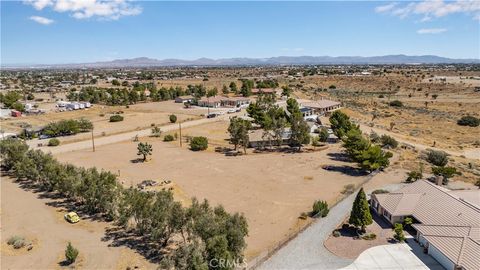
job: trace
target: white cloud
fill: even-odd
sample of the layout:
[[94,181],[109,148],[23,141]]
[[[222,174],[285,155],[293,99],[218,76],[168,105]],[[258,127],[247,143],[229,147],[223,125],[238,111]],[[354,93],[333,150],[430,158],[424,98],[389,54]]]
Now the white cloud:
[[461,13],[470,15],[475,19],[480,19],[480,1],[476,0],[459,0],[448,2],[441,0],[424,0],[417,2],[413,2],[400,6],[396,3],[380,6],[375,8],[375,11],[379,13],[385,13],[404,18],[411,15],[415,15],[424,17],[420,20],[423,22],[431,20],[433,18],[438,18],[457,13]]
[[423,28],[425,29],[421,29],[417,30],[417,33],[420,34],[439,34],[447,31],[447,29],[443,28]]
[[397,6],[397,3],[392,3],[385,5],[376,7],[375,10],[375,12],[379,13],[383,13],[391,10],[396,6]]
[[39,16],[33,16],[29,17],[29,19],[34,21],[40,24],[47,25],[51,24],[55,21],[54,20]]
[[70,13],[74,18],[78,19],[99,18],[99,19],[116,20],[124,16],[132,16],[140,14],[143,9],[139,6],[131,4],[129,0],[27,0],[25,3],[33,6],[35,9],[40,10],[49,7],[55,11],[63,13],[64,12]]

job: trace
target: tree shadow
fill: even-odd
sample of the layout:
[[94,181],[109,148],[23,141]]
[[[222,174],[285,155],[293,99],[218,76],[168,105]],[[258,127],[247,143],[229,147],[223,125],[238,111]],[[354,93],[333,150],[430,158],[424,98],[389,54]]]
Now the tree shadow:
[[339,172],[346,175],[351,176],[365,176],[369,174],[370,173],[366,172],[363,170],[349,166],[345,165],[340,166],[338,165],[326,165],[328,166],[323,166],[323,169],[328,171]]
[[135,164],[138,163],[144,163],[144,159],[142,158],[134,158],[136,159],[131,159],[130,162]]
[[336,152],[332,153],[327,153],[327,156],[329,156],[331,160],[345,162],[350,162],[351,160],[346,153],[340,152]]
[[166,249],[162,247],[156,242],[149,239],[149,236],[141,236],[132,230],[126,230],[121,227],[116,226],[114,227],[106,228],[105,235],[101,240],[105,242],[112,241],[108,246],[113,247],[125,246],[135,251],[146,259],[152,263],[160,263],[164,257],[166,253]]
[[57,212],[76,212],[81,218],[85,220],[100,221],[109,221],[105,215],[101,214],[93,214],[87,209],[85,205],[80,202],[73,199],[67,198],[62,194],[58,192],[54,191],[50,191],[44,188],[33,182],[25,180],[16,180],[15,182],[24,190],[37,194],[37,198],[42,200],[46,200],[45,205],[57,208]]

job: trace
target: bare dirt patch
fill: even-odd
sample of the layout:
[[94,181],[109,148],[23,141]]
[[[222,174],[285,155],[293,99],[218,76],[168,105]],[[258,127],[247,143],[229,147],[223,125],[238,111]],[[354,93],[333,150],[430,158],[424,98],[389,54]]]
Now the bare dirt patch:
[[[23,190],[18,183],[14,182],[11,178],[2,176],[1,185],[1,217],[2,223],[1,232],[2,238],[1,269],[61,269],[60,263],[64,258],[64,251],[69,240],[80,251],[79,262],[75,265],[84,269],[125,269],[127,265],[133,268],[136,265],[144,269],[155,269],[156,266],[148,262],[132,250],[125,247],[111,247],[109,242],[101,241],[105,234],[105,230],[109,225],[108,223],[95,221],[83,218],[78,224],[69,224],[63,219],[64,209],[47,205],[55,202],[55,200],[47,198],[40,193],[35,193],[31,190]],[[29,251],[24,250],[9,252],[8,248],[4,250],[4,244],[11,235],[22,235],[33,242],[33,249]]]
[[146,138],[153,146],[153,155],[150,162],[133,164],[130,160],[136,158],[136,143],[125,142],[99,147],[95,153],[85,150],[66,153],[57,156],[59,160],[73,163],[79,166],[95,166],[114,172],[120,171],[120,179],[125,186],[135,185],[143,180],[150,179],[160,181],[168,179],[175,183],[186,194],[202,199],[206,198],[213,204],[223,204],[228,211],[244,212],[249,224],[247,256],[252,256],[270,247],[292,232],[299,224],[298,218],[301,212],[310,211],[314,200],[322,199],[332,204],[339,198],[341,189],[348,184],[357,184],[363,182],[363,177],[350,175],[337,171],[326,171],[321,168],[326,164],[348,168],[353,167],[353,164],[335,160],[326,154],[338,151],[338,146],[332,146],[329,150],[307,153],[293,154],[289,153],[249,154],[245,156],[229,157],[213,152],[192,152],[185,147],[181,149],[176,145],[151,138]]

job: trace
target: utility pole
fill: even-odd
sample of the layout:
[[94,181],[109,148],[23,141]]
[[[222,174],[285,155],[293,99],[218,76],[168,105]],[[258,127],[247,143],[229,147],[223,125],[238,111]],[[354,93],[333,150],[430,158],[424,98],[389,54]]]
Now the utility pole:
[[181,127],[181,123],[179,123],[179,136],[180,134],[179,139],[180,143],[180,147],[182,147],[182,136]]
[[95,152],[95,145],[94,141],[93,128],[92,128],[91,132],[92,146],[93,152]]

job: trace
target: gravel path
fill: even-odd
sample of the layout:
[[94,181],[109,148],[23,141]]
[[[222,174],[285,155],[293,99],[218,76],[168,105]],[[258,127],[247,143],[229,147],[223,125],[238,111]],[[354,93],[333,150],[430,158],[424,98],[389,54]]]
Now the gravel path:
[[[332,231],[336,229],[344,220],[349,214],[358,190],[347,197],[331,208],[327,217],[319,219],[278,251],[257,268],[260,269],[272,269],[276,270],[289,269],[318,269],[339,269],[350,265],[354,260],[338,257],[324,247],[324,243],[330,235]],[[390,191],[398,190],[404,184],[390,184],[382,187]],[[365,183],[371,180],[377,174],[374,173],[368,176]],[[368,194],[374,190],[367,190],[364,191]]]
[[331,233],[344,219],[349,213],[357,192],[355,192],[347,197],[336,205],[330,209],[328,216],[318,220],[277,252],[259,267],[259,269],[273,269],[277,270],[284,269],[339,269],[350,264],[354,261],[338,257],[333,254],[326,249],[323,244]]

